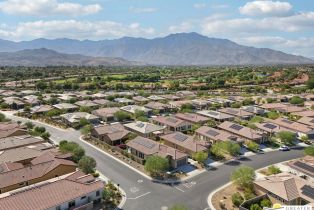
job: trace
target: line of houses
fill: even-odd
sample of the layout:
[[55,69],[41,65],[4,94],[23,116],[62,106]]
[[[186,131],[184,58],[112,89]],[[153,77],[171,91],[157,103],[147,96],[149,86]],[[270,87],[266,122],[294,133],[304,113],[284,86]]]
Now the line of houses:
[[17,123],[6,122],[0,124],[0,209],[6,210],[25,209],[32,209],[36,210],[47,209],[55,210],[78,209],[92,209],[94,205],[100,202],[104,186],[103,182],[91,175],[86,174],[77,169],[77,164],[72,161],[72,155],[69,153],[61,153],[55,146],[41,138],[29,135],[26,127]]

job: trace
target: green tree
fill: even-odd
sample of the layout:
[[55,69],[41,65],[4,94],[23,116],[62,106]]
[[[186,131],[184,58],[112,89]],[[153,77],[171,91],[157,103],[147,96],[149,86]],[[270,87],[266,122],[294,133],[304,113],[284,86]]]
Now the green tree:
[[293,96],[289,101],[291,104],[300,105],[304,103],[304,99],[303,99],[298,96]]
[[169,163],[168,159],[158,156],[149,156],[146,160],[145,165],[144,167],[146,171],[152,174],[153,176],[164,173],[165,172],[169,169]]
[[200,163],[204,163],[208,158],[208,153],[204,151],[199,151],[201,152],[197,152],[192,155],[193,159],[199,162]]
[[88,156],[83,156],[79,161],[78,163],[78,167],[85,173],[87,174],[94,173],[96,166],[96,162],[94,158]]
[[127,113],[123,111],[118,111],[114,113],[114,117],[119,121],[124,121],[132,118],[131,117],[128,113]]
[[60,111],[56,109],[51,109],[53,110],[49,110],[45,115],[48,117],[51,117],[60,115]]
[[0,113],[0,122],[5,122],[6,118],[4,114]]
[[255,172],[253,168],[246,166],[242,166],[232,172],[231,177],[231,179],[235,185],[236,185],[240,188],[244,188],[244,189],[248,188],[250,189],[252,187],[254,179],[255,179]]
[[239,192],[235,192],[237,193],[233,193],[232,196],[232,202],[235,206],[239,207],[244,201],[244,199]]
[[279,116],[280,115],[276,112],[272,111],[267,113],[267,117],[271,119],[277,119]]
[[71,153],[72,155],[72,159],[76,162],[78,162],[85,154],[85,150],[80,146],[77,143],[73,142],[69,142],[65,140],[64,140],[59,143],[59,150],[63,153]]
[[91,123],[85,118],[81,118],[79,121],[79,126],[82,127],[86,126],[87,125]]
[[88,136],[88,134],[89,136],[91,132],[93,127],[93,126],[89,124],[87,125],[86,125],[80,130],[82,135]]
[[188,208],[181,204],[177,204],[175,205],[168,210],[190,210]]
[[259,144],[258,144],[255,142],[251,141],[247,141],[246,144],[247,148],[252,151],[257,152],[260,147]]
[[45,132],[41,134],[40,137],[41,137],[45,140],[49,140],[50,136],[51,136],[49,132]]
[[35,132],[41,134],[45,132],[46,132],[46,131],[45,127],[40,127],[42,126],[38,127],[35,127],[34,130]]
[[242,106],[240,102],[236,102],[230,105],[232,106],[230,107],[235,108],[240,108]]
[[187,113],[191,113],[193,110],[193,105],[189,103],[185,103],[187,104],[183,104],[180,109],[181,112],[185,113],[189,112]]
[[90,113],[92,111],[91,107],[81,106],[79,110],[81,112],[85,112]]
[[254,204],[250,206],[250,210],[262,210],[262,209],[258,204]]
[[309,80],[307,82],[307,86],[309,89],[313,89],[314,87],[314,79],[313,75],[311,75]]
[[255,116],[249,120],[251,121],[249,122],[254,123],[262,123],[264,121],[263,117],[258,116]]
[[295,134],[289,131],[281,131],[277,133],[276,136],[282,143],[289,145],[293,145],[293,143],[295,139]]
[[307,147],[304,149],[304,153],[305,155],[314,156],[314,146],[308,146],[310,147]]
[[219,157],[221,158],[226,156],[227,155],[232,156],[236,156],[241,153],[240,152],[241,147],[236,143],[228,141],[219,141],[221,142],[214,143],[211,148],[210,151],[214,156]]
[[136,110],[134,114],[134,117],[137,119],[142,117],[146,117],[146,113],[144,111],[140,110]]
[[31,122],[29,121],[25,123],[25,127],[26,126],[28,130],[32,130],[34,128],[34,124]]

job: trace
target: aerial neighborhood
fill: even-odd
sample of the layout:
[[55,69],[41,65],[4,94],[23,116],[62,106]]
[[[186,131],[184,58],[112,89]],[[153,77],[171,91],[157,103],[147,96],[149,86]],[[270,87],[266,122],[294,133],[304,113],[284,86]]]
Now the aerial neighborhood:
[[[54,133],[49,133],[46,127],[79,133],[80,141],[87,143],[112,156],[134,170],[160,183],[173,183],[190,179],[204,171],[213,169],[217,165],[247,157],[264,155],[276,151],[289,152],[292,148],[305,147],[313,151],[312,143],[314,139],[314,112],[309,104],[314,101],[311,93],[285,93],[270,88],[264,93],[248,93],[249,89],[235,89],[231,92],[226,88],[224,93],[195,90],[181,90],[180,86],[174,87],[169,86],[155,90],[150,89],[144,93],[139,87],[128,90],[122,87],[118,90],[103,90],[99,89],[87,90],[59,90],[52,88],[48,93],[48,87],[41,82],[29,83],[25,89],[19,85],[14,88],[8,85],[0,91],[1,107],[0,146],[1,174],[0,205],[10,205],[14,197],[22,200],[30,194],[45,195],[44,191],[53,188],[61,193],[63,188],[55,189],[59,186],[68,183],[80,185],[81,194],[59,200],[50,200],[44,208],[54,206],[59,209],[81,206],[117,205],[123,197],[118,192],[105,200],[104,196],[107,184],[116,191],[116,186],[101,178],[106,176],[96,171],[96,162],[93,157],[86,156],[81,144],[67,135],[54,139]],[[259,200],[265,199],[274,204],[278,201],[287,204],[304,204],[313,203],[313,198],[302,191],[314,191],[311,176],[313,158],[309,156],[286,163],[282,173],[270,174],[263,179],[256,175],[249,187],[241,189],[239,194],[233,195],[225,201],[222,197],[217,204],[218,195],[214,195],[213,202],[214,208],[228,209],[235,205],[247,210]],[[273,191],[285,186],[286,182],[295,193],[293,198],[281,191]],[[240,204],[232,202],[235,198],[242,200]],[[27,205],[36,205],[29,199]],[[257,199],[254,204],[250,203],[253,198]],[[11,122],[10,115],[16,120]]]

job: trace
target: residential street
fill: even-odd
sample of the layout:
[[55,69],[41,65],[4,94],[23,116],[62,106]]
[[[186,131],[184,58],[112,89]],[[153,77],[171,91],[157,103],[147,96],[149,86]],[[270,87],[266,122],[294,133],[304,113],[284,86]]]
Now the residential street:
[[[194,210],[199,209],[205,209],[208,207],[207,202],[207,198],[210,192],[229,181],[230,173],[241,164],[244,164],[252,167],[256,169],[287,160],[303,156],[303,149],[294,149],[288,152],[277,151],[253,156],[246,158],[238,162],[234,162],[220,166],[215,170],[208,171],[194,177],[185,183],[180,184],[176,186],[171,186],[155,183],[142,176],[109,156],[106,155],[80,140],[80,132],[72,129],[64,130],[36,122],[34,124],[44,126],[51,135],[51,139],[57,142],[64,140],[74,141],[80,144],[85,149],[87,154],[95,158],[97,162],[97,169],[114,182],[120,185],[125,191],[127,196],[127,200],[123,209],[132,210],[159,210],[164,206],[171,206],[178,203],[184,204]],[[25,122],[29,120],[11,115],[6,112],[2,112],[10,118],[16,121]]]

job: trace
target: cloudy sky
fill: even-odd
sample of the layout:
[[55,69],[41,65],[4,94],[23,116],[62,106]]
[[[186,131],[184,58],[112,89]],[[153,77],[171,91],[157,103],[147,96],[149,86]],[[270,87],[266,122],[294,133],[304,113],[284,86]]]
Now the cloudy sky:
[[210,37],[227,38],[238,43],[258,47],[268,47],[286,52],[310,57],[314,57],[314,0],[295,0],[277,1],[266,0],[262,1],[228,0],[0,0],[0,38],[14,41],[29,40],[40,38],[64,38],[100,40],[105,39],[112,39],[127,36],[152,38],[180,32],[196,32]]

